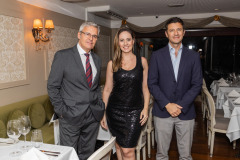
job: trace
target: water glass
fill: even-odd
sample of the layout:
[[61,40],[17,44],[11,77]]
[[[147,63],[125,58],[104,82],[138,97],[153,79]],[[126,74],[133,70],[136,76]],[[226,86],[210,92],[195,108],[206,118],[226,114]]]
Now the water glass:
[[40,129],[37,129],[33,131],[32,134],[31,140],[32,144],[35,148],[39,148],[42,143],[43,145],[43,140],[42,133]]
[[[9,122],[8,120],[7,127],[7,133],[8,137],[14,140],[14,143],[16,143],[21,134],[20,129],[20,124],[19,120],[10,120]],[[17,150],[13,150],[15,151],[11,152],[9,156],[12,157],[16,157],[22,154],[22,152]]]

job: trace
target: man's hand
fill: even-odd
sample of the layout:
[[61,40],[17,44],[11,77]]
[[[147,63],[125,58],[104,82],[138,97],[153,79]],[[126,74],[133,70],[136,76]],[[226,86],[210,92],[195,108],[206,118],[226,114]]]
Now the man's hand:
[[169,113],[172,117],[177,117],[181,112],[182,107],[174,103],[168,103],[165,107]]

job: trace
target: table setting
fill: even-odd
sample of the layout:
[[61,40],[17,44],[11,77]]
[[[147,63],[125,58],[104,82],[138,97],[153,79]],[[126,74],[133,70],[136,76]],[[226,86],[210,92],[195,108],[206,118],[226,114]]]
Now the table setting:
[[[226,92],[222,93],[224,94],[224,101],[226,102],[223,104],[229,106],[229,109],[232,110],[239,105],[240,105],[240,90],[236,91],[237,90],[233,90],[230,92]],[[226,103],[227,102],[229,103]]]
[[233,104],[240,105],[240,97],[238,98],[232,102],[235,103]]
[[31,141],[26,141],[26,137],[24,141],[19,141],[18,138],[19,138],[21,134],[25,136],[30,130],[29,125],[31,128],[31,123],[28,116],[21,116],[21,117],[17,119],[9,120],[7,124],[7,134],[9,138],[0,138],[0,151],[1,159],[8,160],[77,160],[79,159],[77,154],[74,148],[72,147],[63,146],[50,144],[45,144],[43,141],[42,133],[40,129],[36,129],[32,131],[31,137]]
[[240,91],[233,90],[229,92],[225,92],[223,93],[224,97],[224,100],[223,98],[224,104],[222,105],[224,112],[224,117],[226,118],[230,118],[230,119],[226,135],[228,135],[227,136],[231,142],[240,138],[240,102]]
[[240,92],[240,85],[238,85],[238,79],[235,80],[233,84],[232,81],[227,78],[227,80],[226,80],[222,78],[218,79],[220,80],[214,80],[210,86],[212,95],[214,96],[218,96],[216,98],[216,109],[222,109],[227,106],[223,106],[223,105],[226,100],[224,102],[224,93],[226,92],[230,92],[234,90],[237,92]]
[[210,86],[212,94],[214,95],[212,96],[217,96],[219,88],[222,87],[228,87],[239,88],[240,86],[240,74],[230,73],[229,76],[224,79],[225,78],[221,78],[218,80],[214,80],[211,84]]
[[[74,148],[70,147],[57,145],[47,144],[42,144],[37,148],[32,145],[32,142],[27,141],[26,144],[29,146],[33,146],[28,150],[23,150],[21,147],[21,146],[26,143],[23,141],[19,141],[19,142],[12,144],[5,145],[1,145],[0,148],[1,159],[8,160],[78,160],[78,157],[76,153]],[[11,154],[10,153],[14,151],[21,151],[21,154],[17,156],[11,156]]]
[[5,146],[12,145],[14,142],[14,140],[9,138],[0,138],[0,146]]
[[226,80],[222,78],[218,80],[214,80],[211,84],[210,86],[212,94],[214,95],[212,96],[216,96],[218,92],[220,86],[221,87],[229,87],[230,86],[226,81]]
[[230,98],[234,97],[232,98],[240,97],[240,93],[235,90],[232,90],[232,91],[228,93],[228,97],[232,97]]
[[219,97],[219,101],[222,101],[217,103],[220,104],[223,102],[225,102],[222,105],[222,107],[224,111],[224,117],[226,118],[230,118],[233,110],[234,109],[234,105],[232,104],[236,104],[237,105],[238,103],[233,102],[239,98],[240,101],[240,93],[235,90],[232,90],[232,91],[228,93],[229,92],[223,92],[223,98],[220,99]]

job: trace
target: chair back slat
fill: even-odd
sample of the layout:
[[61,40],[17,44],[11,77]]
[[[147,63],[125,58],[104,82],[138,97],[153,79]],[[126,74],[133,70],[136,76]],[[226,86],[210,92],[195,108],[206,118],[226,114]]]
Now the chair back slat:
[[110,154],[113,147],[115,143],[116,139],[116,137],[112,137],[108,142],[101,147],[90,156],[87,160],[99,160],[106,156],[108,154]]
[[214,127],[216,123],[215,118],[216,109],[215,108],[215,104],[212,96],[209,92],[207,88],[204,88],[203,91],[206,96],[207,107],[209,111],[209,114],[210,118],[209,116],[211,123],[211,127]]
[[152,128],[153,124],[153,116],[152,115],[153,103],[149,105],[148,119],[147,122],[147,128]]
[[202,87],[207,88],[206,83],[204,78],[203,77],[203,82]]

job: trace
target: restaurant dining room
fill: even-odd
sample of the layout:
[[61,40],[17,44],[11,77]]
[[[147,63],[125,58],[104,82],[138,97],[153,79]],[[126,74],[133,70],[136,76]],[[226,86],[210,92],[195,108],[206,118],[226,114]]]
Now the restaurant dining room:
[[[240,160],[240,15],[240,0],[203,0],[146,0],[40,0],[0,0],[0,160],[115,160],[119,159],[154,160],[175,160],[179,159],[210,160]],[[187,120],[193,122],[193,128],[182,127],[191,130],[189,145],[181,144],[181,134],[176,126],[172,128],[170,135],[170,141],[166,141],[161,134],[163,121],[168,118],[178,120],[185,125]],[[168,104],[174,104],[178,113],[174,116],[168,108]],[[173,87],[165,88],[176,82],[176,90],[169,95]],[[175,30],[168,29],[174,24],[181,25]],[[178,54],[171,52],[178,43]],[[182,156],[185,149],[189,152],[188,158]],[[142,106],[140,111],[135,109],[136,103]],[[130,53],[134,58],[123,61]],[[133,80],[135,72],[142,76]],[[185,92],[188,85],[189,91],[175,99],[175,97]],[[169,70],[173,73],[174,80],[170,79]],[[166,153],[165,157],[160,159],[163,149]],[[180,76],[184,77],[184,83],[180,84]],[[170,67],[164,66],[169,59]],[[158,58],[167,52],[167,57]],[[194,66],[182,69],[184,65]],[[136,119],[138,128],[133,129],[135,124]],[[139,93],[132,91],[134,86]],[[125,102],[130,104],[126,110]],[[187,54],[187,61],[182,61]],[[181,148],[187,145],[189,149]],[[185,99],[192,99],[186,103]],[[172,17],[175,21],[169,22]],[[120,82],[124,84],[118,86]]]

